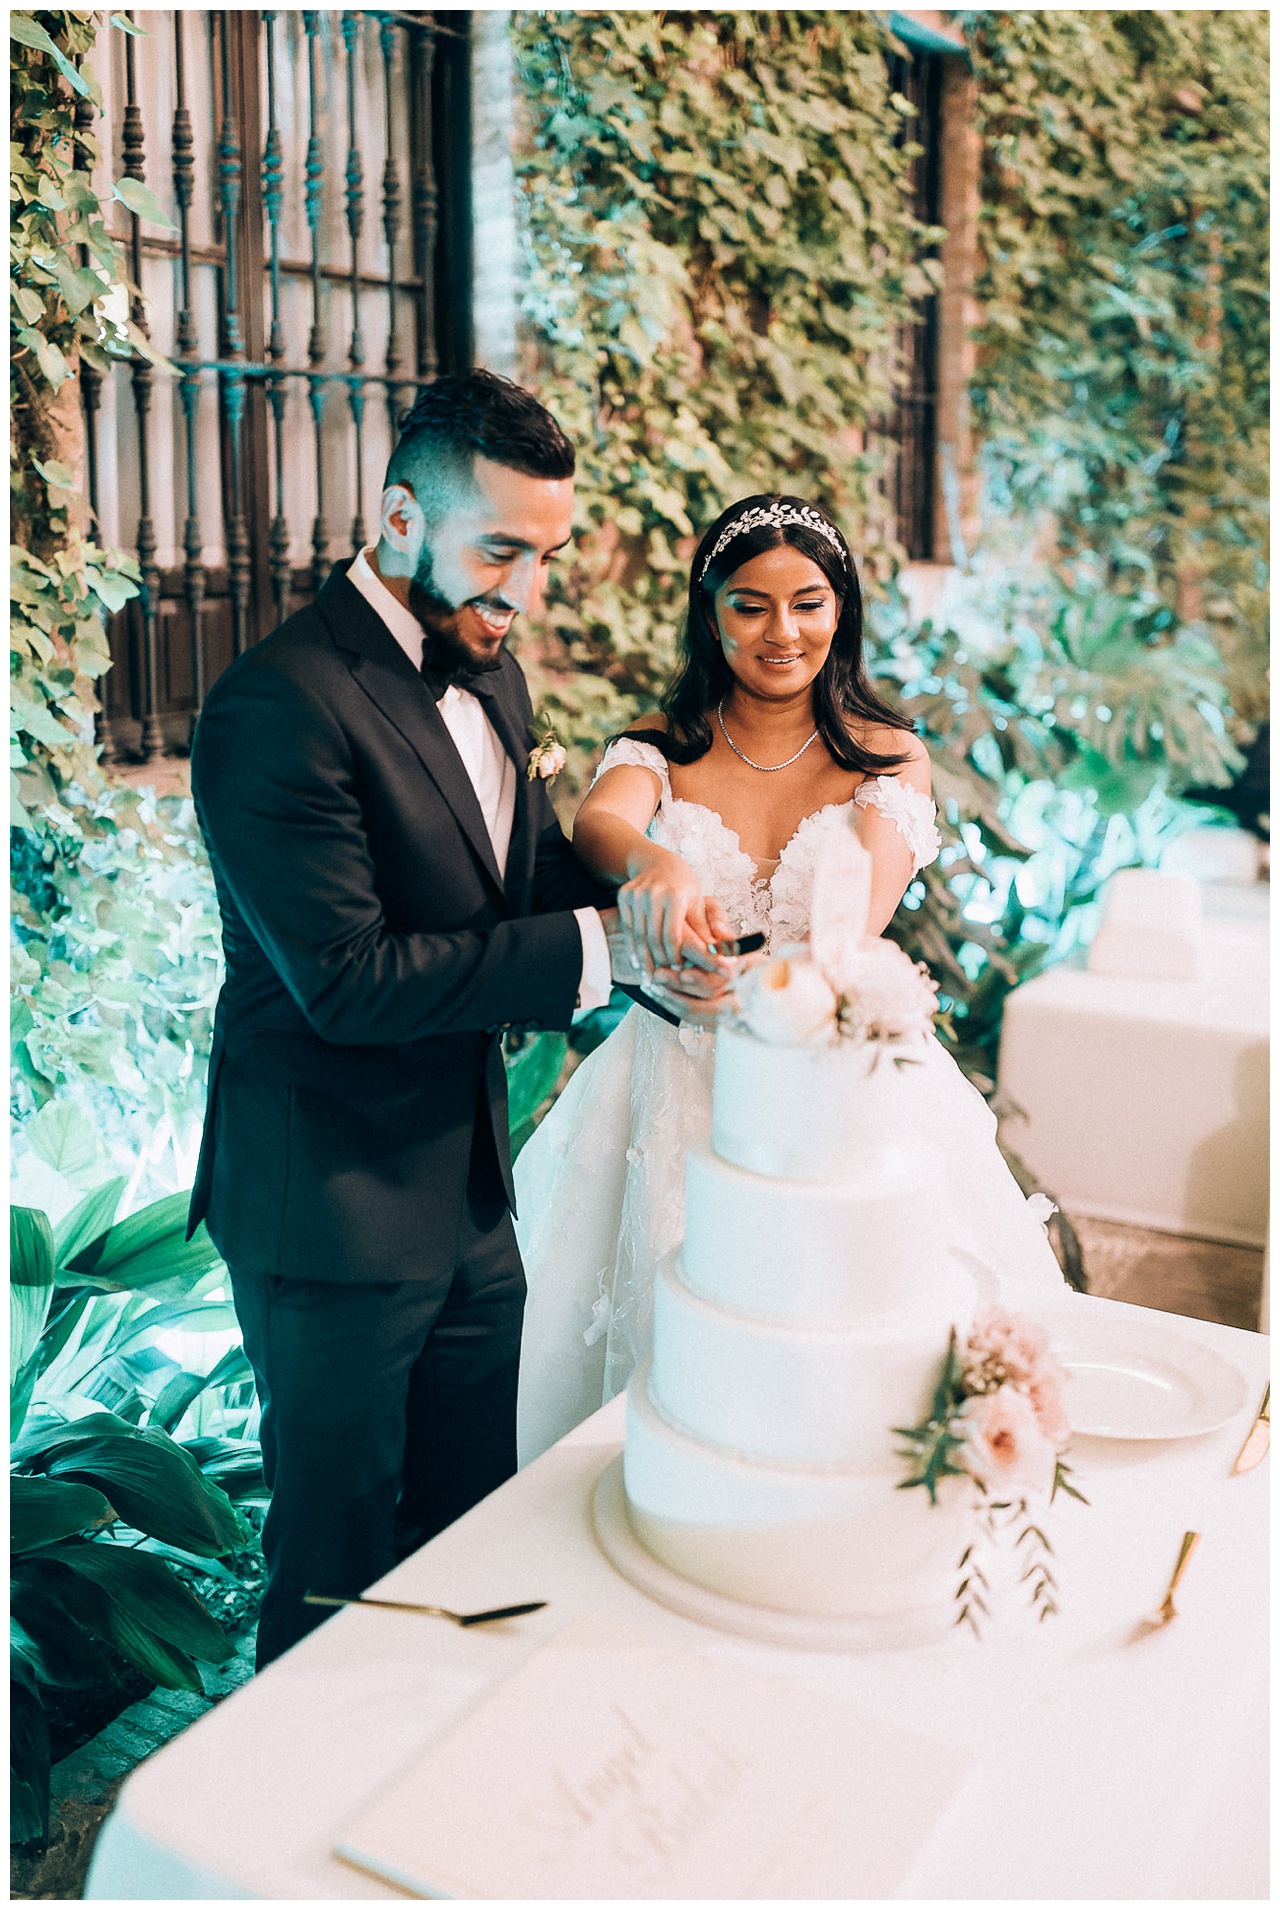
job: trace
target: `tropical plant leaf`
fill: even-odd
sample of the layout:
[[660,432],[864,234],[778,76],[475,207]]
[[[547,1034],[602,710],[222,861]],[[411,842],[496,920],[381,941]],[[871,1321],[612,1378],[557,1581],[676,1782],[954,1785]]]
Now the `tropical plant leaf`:
[[[119,1602],[93,1578],[73,1571],[65,1560],[48,1555],[32,1555],[31,1562],[42,1567],[45,1600],[61,1612],[66,1622],[80,1627],[110,1645],[154,1682],[172,1688],[202,1692],[203,1687],[196,1664],[190,1655],[164,1640],[127,1606]],[[85,1550],[109,1549],[86,1545]],[[165,1570],[157,1559],[150,1562]]]
[[61,1270],[98,1240],[104,1240],[110,1231],[127,1180],[122,1176],[107,1181],[89,1192],[54,1229],[55,1262]]
[[11,1698],[10,1723],[11,1767],[11,1843],[23,1844],[47,1839],[49,1826],[50,1747],[47,1718],[32,1669],[25,1659],[11,1651]]
[[23,1553],[112,1521],[117,1514],[102,1493],[91,1486],[53,1478],[16,1473],[10,1475],[10,1553]]
[[223,1490],[203,1475],[194,1460],[159,1429],[140,1429],[111,1413],[92,1414],[45,1437],[36,1451],[23,1442],[15,1449],[20,1465],[53,1477],[74,1479],[98,1487],[125,1520],[139,1530],[195,1553],[217,1557],[233,1551],[243,1542],[244,1526]]
[[137,1623],[189,1657],[221,1664],[234,1654],[235,1645],[198,1599],[176,1578],[163,1561],[152,1554],[107,1541],[66,1540],[47,1548],[41,1556],[57,1563],[101,1589]]
[[15,1561],[10,1588],[10,1618],[11,1654],[24,1658],[40,1684],[54,1689],[85,1690],[105,1681],[111,1665],[100,1640],[69,1617],[47,1593],[47,1573],[25,1560]]
[[136,1290],[166,1282],[191,1283],[222,1263],[203,1223],[188,1241],[186,1237],[190,1196],[180,1192],[157,1201],[114,1225],[105,1236],[80,1251],[68,1267],[68,1273],[101,1290]]
[[34,1153],[73,1186],[83,1190],[95,1187],[102,1181],[105,1169],[102,1148],[94,1128],[81,1108],[73,1100],[53,1099],[37,1112],[23,1127],[23,1138]]
[[169,1381],[161,1392],[148,1416],[148,1426],[156,1426],[171,1433],[196,1397],[203,1391],[238,1383],[253,1377],[252,1368],[242,1348],[236,1347],[229,1350],[205,1377],[183,1371]]
[[183,1442],[184,1448],[193,1458],[207,1477],[221,1484],[233,1502],[265,1492],[260,1444],[255,1440],[214,1437],[204,1437]]
[[10,1215],[10,1326],[11,1438],[20,1430],[34,1386],[34,1360],[48,1314],[54,1279],[54,1242],[47,1216],[37,1209],[14,1206]]

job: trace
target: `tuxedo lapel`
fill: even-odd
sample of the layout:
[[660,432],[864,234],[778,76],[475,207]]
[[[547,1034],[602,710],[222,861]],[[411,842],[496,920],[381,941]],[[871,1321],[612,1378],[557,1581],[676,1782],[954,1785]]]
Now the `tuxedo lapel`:
[[422,678],[376,613],[346,577],[333,572],[315,601],[336,646],[346,654],[355,681],[393,727],[406,739],[444,798],[473,851],[501,894],[506,892],[476,793],[444,720]]
[[483,675],[472,679],[468,686],[478,698],[516,771],[514,816],[506,867],[506,894],[514,913],[521,914],[526,911],[531,870],[528,846],[529,790],[527,771],[530,745],[518,716],[510,709],[503,693],[502,676],[496,672],[491,676]]

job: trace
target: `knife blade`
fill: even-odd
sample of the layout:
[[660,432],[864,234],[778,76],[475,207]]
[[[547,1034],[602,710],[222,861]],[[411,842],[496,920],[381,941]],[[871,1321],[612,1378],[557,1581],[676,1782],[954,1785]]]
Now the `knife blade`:
[[1269,1409],[1270,1387],[1268,1383],[1258,1415],[1236,1459],[1232,1470],[1233,1474],[1243,1473],[1259,1463],[1269,1449]]

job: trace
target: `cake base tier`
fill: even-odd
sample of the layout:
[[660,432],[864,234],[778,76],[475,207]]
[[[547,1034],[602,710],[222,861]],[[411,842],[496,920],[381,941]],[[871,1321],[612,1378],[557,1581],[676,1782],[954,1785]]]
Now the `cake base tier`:
[[716,1593],[782,1612],[866,1621],[954,1605],[961,1557],[973,1538],[975,1519],[970,1480],[944,1478],[934,1505],[923,1490],[901,1491],[906,1462],[877,1467],[802,1468],[752,1460],[692,1438],[666,1420],[650,1393],[647,1364],[633,1378],[628,1391],[624,1468],[629,1523],[644,1547],[673,1571]]
[[592,1518],[596,1540],[607,1559],[633,1587],[682,1617],[720,1631],[802,1650],[840,1652],[885,1652],[912,1649],[935,1644],[955,1629],[954,1602],[874,1618],[834,1617],[782,1611],[746,1603],[687,1579],[650,1553],[634,1532],[628,1514],[623,1473],[623,1456],[619,1453],[602,1471],[593,1493]]

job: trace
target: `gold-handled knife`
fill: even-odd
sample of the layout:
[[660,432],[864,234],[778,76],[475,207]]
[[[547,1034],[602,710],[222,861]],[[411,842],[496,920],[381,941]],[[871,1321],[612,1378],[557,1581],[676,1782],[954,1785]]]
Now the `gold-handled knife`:
[[1269,1414],[1270,1387],[1268,1383],[1257,1417],[1232,1467],[1233,1475],[1245,1472],[1260,1462],[1268,1450],[1270,1429]]

